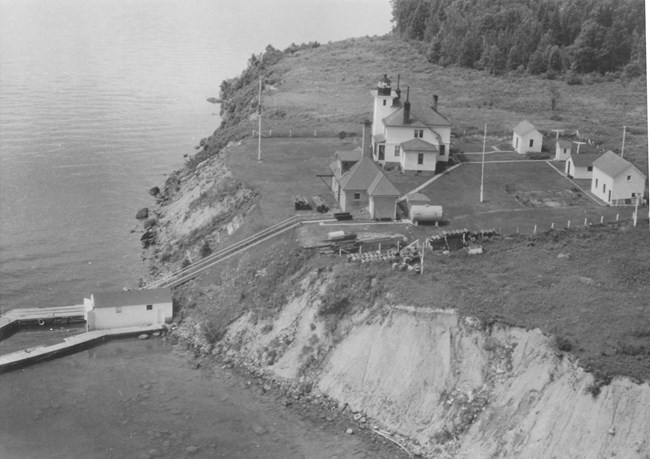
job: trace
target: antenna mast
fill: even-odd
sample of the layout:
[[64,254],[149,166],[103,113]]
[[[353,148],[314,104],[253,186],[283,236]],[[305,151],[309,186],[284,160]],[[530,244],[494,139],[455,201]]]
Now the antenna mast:
[[261,161],[261,136],[262,116],[262,102],[261,98],[262,92],[262,80],[260,76],[259,81],[259,85],[258,108],[258,161]]
[[484,200],[483,196],[484,188],[484,176],[485,154],[485,148],[486,138],[487,124],[485,124],[484,127],[483,149],[482,160],[481,174],[480,195],[480,202],[482,203]]

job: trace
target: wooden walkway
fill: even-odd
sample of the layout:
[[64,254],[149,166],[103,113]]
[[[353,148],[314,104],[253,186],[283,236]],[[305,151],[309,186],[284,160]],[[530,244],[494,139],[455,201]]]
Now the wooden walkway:
[[22,325],[37,324],[42,325],[63,322],[84,322],[84,305],[74,305],[72,306],[46,307],[38,308],[23,308],[11,309],[0,317],[0,340],[9,335]]
[[0,373],[9,371],[46,360],[74,353],[91,347],[111,339],[119,337],[133,336],[145,333],[151,333],[165,329],[164,325],[156,324],[152,325],[120,328],[104,330],[97,330],[76,335],[65,338],[64,342],[48,346],[38,346],[4,355],[0,355]]

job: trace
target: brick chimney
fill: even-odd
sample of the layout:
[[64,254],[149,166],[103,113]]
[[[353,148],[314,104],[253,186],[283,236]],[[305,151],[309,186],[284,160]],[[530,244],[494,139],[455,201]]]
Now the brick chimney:
[[438,96],[439,95],[435,94],[433,96],[433,102],[432,109],[437,112],[438,100]]
[[410,124],[410,111],[411,105],[409,99],[409,93],[410,87],[407,86],[407,92],[406,101],[404,102],[403,111],[403,124]]

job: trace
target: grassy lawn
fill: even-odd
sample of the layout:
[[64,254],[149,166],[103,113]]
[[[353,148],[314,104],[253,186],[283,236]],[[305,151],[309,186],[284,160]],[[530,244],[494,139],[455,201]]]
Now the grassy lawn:
[[[262,162],[257,161],[257,141],[252,139],[244,141],[241,145],[230,148],[227,157],[228,164],[235,176],[260,193],[257,214],[268,226],[296,213],[292,196],[298,194],[309,198],[318,194],[331,206],[336,206],[336,201],[331,189],[323,182],[331,183],[331,178],[318,178],[316,174],[330,174],[329,164],[334,160],[334,152],[338,150],[351,150],[357,146],[351,141],[343,142],[337,138],[272,138],[262,140]],[[306,215],[310,212],[300,211],[300,215]],[[323,217],[314,210],[314,216]]]
[[[599,223],[602,215],[605,222],[614,221],[618,213],[620,219],[630,218],[633,211],[632,207],[604,207],[574,190],[574,185],[544,161],[529,162],[486,163],[484,178],[484,203],[479,202],[480,194],[481,164],[464,164],[444,175],[426,187],[422,192],[430,198],[433,204],[442,205],[450,228],[461,228],[476,229],[489,227],[499,229],[505,234],[520,232],[531,234],[536,224],[539,230],[550,229],[552,224],[557,228],[566,227],[570,219],[573,225],[583,225],[586,217],[590,223]],[[516,191],[525,197],[541,196],[547,199],[550,205],[535,207],[527,206],[515,198],[515,194],[506,192],[506,185],[512,185]]]

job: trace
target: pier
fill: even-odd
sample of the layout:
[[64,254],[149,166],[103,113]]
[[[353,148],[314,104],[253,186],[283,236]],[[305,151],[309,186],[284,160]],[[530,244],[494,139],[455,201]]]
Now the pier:
[[79,305],[52,307],[24,308],[12,309],[0,316],[0,340],[9,336],[22,326],[27,325],[39,325],[67,323],[78,323],[85,322],[84,315],[84,304]]
[[[164,330],[166,326],[159,324],[151,325],[135,326],[91,331],[64,338],[63,342],[48,346],[37,346],[3,355],[0,355],[0,373],[9,371],[43,361],[81,351],[114,338],[133,336]],[[13,309],[0,316],[0,340],[7,338],[22,326],[45,325],[68,323],[84,323],[84,304],[69,306]]]
[[103,330],[96,330],[68,337],[61,343],[48,346],[37,346],[8,354],[0,355],[0,373],[13,370],[36,363],[70,354],[86,349],[114,338],[122,337],[135,336],[144,333],[150,333],[163,330],[165,327],[161,325],[151,325],[147,326],[140,326],[119,328]]

